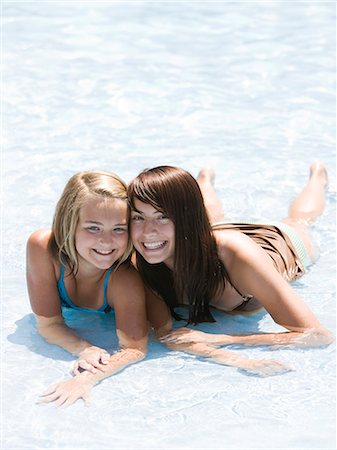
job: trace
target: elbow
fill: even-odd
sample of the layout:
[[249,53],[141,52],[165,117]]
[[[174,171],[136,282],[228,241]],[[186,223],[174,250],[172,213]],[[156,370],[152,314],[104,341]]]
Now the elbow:
[[37,325],[37,328],[36,326],[39,335],[47,342],[51,344],[55,343],[53,341],[52,334],[49,326]]
[[36,328],[40,336],[45,339],[46,342],[53,344],[55,341],[56,336],[57,338],[57,332],[59,324],[59,322],[58,321],[47,323],[43,323],[42,321],[38,321],[36,325]]
[[36,325],[36,328],[40,336],[47,340],[48,336],[48,328],[50,327],[42,325],[38,322]]

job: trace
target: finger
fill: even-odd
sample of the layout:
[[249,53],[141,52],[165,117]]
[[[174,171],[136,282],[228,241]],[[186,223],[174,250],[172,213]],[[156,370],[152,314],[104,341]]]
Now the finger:
[[167,344],[181,343],[185,343],[190,342],[190,340],[182,338],[176,337],[171,337],[173,336],[164,338],[166,337],[160,339],[160,342]]
[[76,375],[80,373],[79,370],[79,364],[77,360],[72,366],[70,372],[72,375]]
[[76,367],[74,367],[71,373],[71,374],[75,376],[81,373],[77,365]]
[[82,397],[86,407],[89,407],[90,405],[90,394],[84,394],[83,397]]
[[98,369],[102,371],[102,372],[106,372],[107,368],[107,363],[101,363],[100,365],[96,366],[97,368]]
[[55,392],[57,387],[57,384],[50,386],[46,391],[41,394],[40,393],[40,397],[49,395]]
[[180,328],[182,329],[178,329],[173,331],[168,334],[171,335],[169,334],[173,335],[185,335],[190,333],[195,332],[195,330],[191,330],[187,328]]
[[161,342],[170,342],[175,340],[175,338],[168,336],[162,336],[164,337],[160,337],[159,340]]
[[46,396],[45,396],[37,400],[37,403],[48,403],[54,401],[59,398],[60,394],[57,392],[54,393]]
[[94,369],[96,369],[96,372],[92,372],[95,373],[99,370],[103,372],[105,372],[107,369],[106,364],[103,364],[99,362],[93,362],[91,363]]
[[97,372],[97,371],[93,365],[94,364],[87,362],[89,361],[82,360],[78,362],[78,367],[88,371],[94,374]]
[[62,408],[65,408],[73,404],[79,397],[73,396],[66,398],[62,404],[63,405],[59,405],[62,406]]
[[162,336],[161,338],[160,336],[160,340],[166,340],[168,341],[173,340],[187,339],[191,337],[189,336],[187,336],[191,333],[187,331],[178,331],[176,332],[170,333]]
[[66,398],[66,399],[62,405],[62,407],[67,407],[71,405],[81,398],[83,399],[85,403],[89,400],[89,393],[85,394],[85,393],[83,394],[78,392],[76,393],[77,392],[70,394],[68,398]]
[[110,355],[107,353],[105,352],[101,354],[100,360],[102,364],[108,364],[110,359]]
[[66,402],[68,398],[67,395],[69,394],[65,393],[62,393],[59,397],[55,403],[56,407],[58,407],[63,406],[65,402]]

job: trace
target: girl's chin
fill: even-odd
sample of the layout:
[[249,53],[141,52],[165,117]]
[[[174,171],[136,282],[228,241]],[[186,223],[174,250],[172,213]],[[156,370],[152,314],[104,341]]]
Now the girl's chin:
[[140,253],[139,251],[139,253],[147,263],[152,264],[156,264],[165,263],[166,259],[159,255],[152,254],[148,254]]

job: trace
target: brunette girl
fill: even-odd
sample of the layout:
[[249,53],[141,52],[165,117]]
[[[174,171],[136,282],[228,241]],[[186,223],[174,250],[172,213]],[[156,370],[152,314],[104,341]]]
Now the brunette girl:
[[[211,350],[210,345],[242,344],[247,345],[280,345],[317,346],[330,343],[333,339],[331,333],[323,327],[304,301],[288,283],[304,274],[307,266],[316,260],[317,255],[308,232],[309,225],[323,212],[327,177],[326,170],[321,163],[315,162],[311,167],[309,180],[303,190],[290,205],[288,217],[280,222],[258,224],[250,223],[230,223],[224,219],[220,202],[215,193],[213,185],[213,171],[205,169],[200,172],[198,182],[186,171],[176,167],[162,166],[144,171],[131,182],[128,188],[128,195],[131,206],[131,237],[137,253],[137,267],[148,287],[162,298],[148,296],[147,313],[152,323],[157,323],[158,334],[168,343],[176,345],[191,343],[191,352],[195,343],[206,344],[214,358],[227,359],[219,350]],[[168,306],[172,316],[176,317],[175,306],[184,305],[188,307],[188,320],[191,324],[214,321],[211,311],[212,307],[228,312],[252,312],[262,307],[268,311],[276,323],[283,326],[288,332],[245,335],[213,335],[186,328],[170,332],[170,316],[163,302]]]

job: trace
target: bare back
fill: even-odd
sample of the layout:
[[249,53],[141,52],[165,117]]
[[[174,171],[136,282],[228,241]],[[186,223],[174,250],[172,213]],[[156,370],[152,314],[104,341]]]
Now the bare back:
[[[276,269],[272,261],[263,249],[258,246],[254,241],[240,232],[228,230],[214,231],[217,243],[219,255],[227,270],[234,288],[225,288],[214,301],[214,306],[225,311],[235,305],[235,301],[242,301],[242,296],[252,296],[261,303],[277,323],[288,328],[309,328],[319,325],[318,321],[305,303]],[[233,290],[238,292],[236,298]]]

